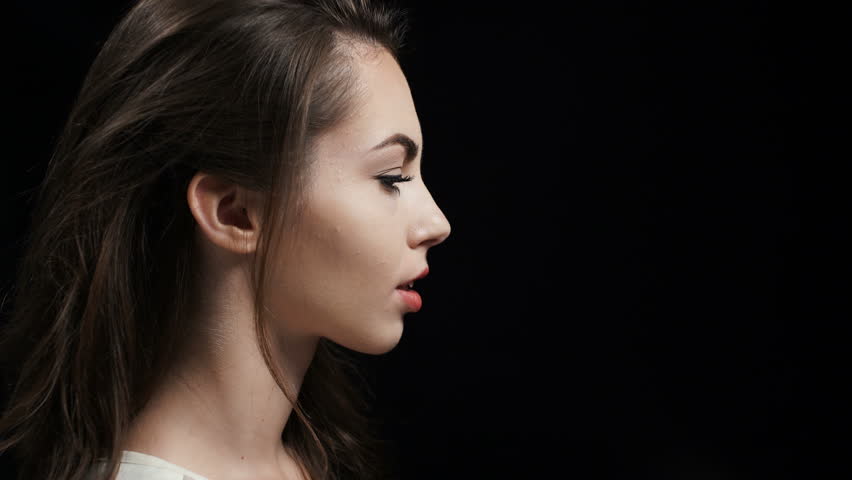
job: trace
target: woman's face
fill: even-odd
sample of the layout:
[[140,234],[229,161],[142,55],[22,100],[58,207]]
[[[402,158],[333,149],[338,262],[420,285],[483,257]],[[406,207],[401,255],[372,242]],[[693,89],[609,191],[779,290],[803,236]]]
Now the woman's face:
[[[306,192],[306,205],[296,242],[277,273],[270,307],[288,334],[321,336],[350,349],[369,354],[385,353],[395,347],[402,334],[404,313],[412,311],[396,287],[421,274],[427,266],[427,249],[447,239],[451,229],[448,221],[433,199],[420,174],[422,145],[421,130],[408,84],[399,66],[387,51],[357,56],[356,67],[364,94],[353,115],[318,139],[311,181]],[[377,179],[378,174],[412,176],[414,180],[395,184],[398,193]],[[390,143],[382,148],[374,148],[389,138],[400,134],[411,139],[419,152],[410,152],[400,143]],[[406,153],[416,153],[407,163]]]

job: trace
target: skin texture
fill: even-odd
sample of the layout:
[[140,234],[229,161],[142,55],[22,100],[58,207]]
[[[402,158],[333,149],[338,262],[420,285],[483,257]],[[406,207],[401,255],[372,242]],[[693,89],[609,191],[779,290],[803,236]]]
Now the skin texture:
[[[392,134],[403,133],[422,146],[421,130],[407,81],[392,55],[381,49],[361,47],[353,57],[363,95],[353,115],[319,138],[311,185],[306,192],[307,206],[292,253],[276,265],[268,307],[276,319],[272,326],[285,379],[297,393],[321,336],[353,350],[370,354],[382,354],[396,347],[402,335],[404,314],[409,311],[396,290],[397,285],[420,274],[427,265],[426,250],[449,237],[450,225],[429,192],[420,175],[420,155],[403,167],[405,149],[399,145],[370,150]],[[260,228],[257,204],[245,190],[200,171],[188,187],[187,200],[198,225],[196,236],[201,250],[202,299],[197,311],[208,328],[199,334],[184,362],[168,373],[163,385],[133,423],[123,448],[153,455],[214,480],[300,478],[287,448],[281,442],[281,434],[293,409],[266,369],[255,339],[247,265]],[[396,193],[376,179],[376,175],[413,175],[413,181],[395,184],[401,191]]]

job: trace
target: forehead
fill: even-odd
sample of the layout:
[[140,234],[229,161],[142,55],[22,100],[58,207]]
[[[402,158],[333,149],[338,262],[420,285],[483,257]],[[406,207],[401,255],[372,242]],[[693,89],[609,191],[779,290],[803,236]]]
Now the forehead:
[[392,55],[383,48],[362,47],[356,51],[352,59],[358,93],[351,115],[330,131],[321,142],[338,153],[348,152],[365,154],[373,147],[391,135],[402,134],[412,138],[417,144],[422,144],[422,137],[418,118],[408,83],[400,67]]

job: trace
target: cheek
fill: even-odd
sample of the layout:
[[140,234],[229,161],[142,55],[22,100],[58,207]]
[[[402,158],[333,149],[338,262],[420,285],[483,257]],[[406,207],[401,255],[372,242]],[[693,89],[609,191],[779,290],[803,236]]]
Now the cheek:
[[355,285],[367,288],[378,283],[385,283],[388,277],[396,274],[400,256],[398,228],[389,219],[370,216],[365,212],[355,216],[358,212],[350,212],[354,215],[341,218],[325,231],[324,239],[316,244],[318,260],[324,263],[326,268],[350,286]]
[[348,323],[361,324],[378,313],[393,308],[394,288],[403,273],[409,273],[403,264],[406,245],[404,222],[399,218],[400,199],[376,191],[376,186],[368,183],[349,183],[319,179],[320,185],[331,185],[335,188],[313,189],[307,199],[307,207],[299,224],[293,229],[299,232],[293,239],[294,244],[287,257],[277,264],[272,296],[277,317],[288,326],[303,331],[322,335],[354,326]]
[[388,196],[376,191],[377,187],[371,183],[364,184],[340,185],[332,195],[317,199],[311,220],[310,230],[316,243],[314,247],[321,258],[344,270],[338,273],[346,275],[357,274],[363,270],[371,270],[370,266],[380,267],[396,260],[399,249],[401,222],[395,217],[398,201]]
[[385,231],[378,228],[347,228],[342,224],[311,236],[306,235],[302,244],[292,251],[294,258],[282,265],[270,303],[282,332],[298,332],[325,337],[345,343],[347,338],[360,335],[375,328],[375,320],[383,318],[393,307],[393,289],[398,279],[400,251],[392,247]]
[[403,250],[405,243],[402,229],[395,218],[376,212],[376,208],[365,201],[340,202],[333,208],[326,208],[319,212],[306,212],[305,223],[300,226],[300,239],[291,259],[283,265],[286,284],[280,287],[302,292],[303,296],[312,298],[308,303],[323,303],[327,305],[357,303],[358,298],[369,297],[392,288],[400,275]]

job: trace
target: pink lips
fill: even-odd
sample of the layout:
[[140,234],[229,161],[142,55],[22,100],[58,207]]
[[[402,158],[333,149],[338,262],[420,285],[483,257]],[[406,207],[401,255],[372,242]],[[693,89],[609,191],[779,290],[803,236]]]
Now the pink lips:
[[[415,312],[419,311],[422,306],[422,299],[416,290],[401,288],[397,288],[396,290],[401,296],[403,300],[410,309]],[[406,285],[414,281],[425,277],[429,272],[428,265],[417,277],[403,284]]]
[[420,310],[422,306],[422,300],[419,294],[415,290],[395,289],[400,294],[404,301],[412,311],[416,312]]
[[405,283],[406,284],[420,279],[423,278],[428,275],[429,271],[429,267],[427,266],[418,276],[412,279]]

